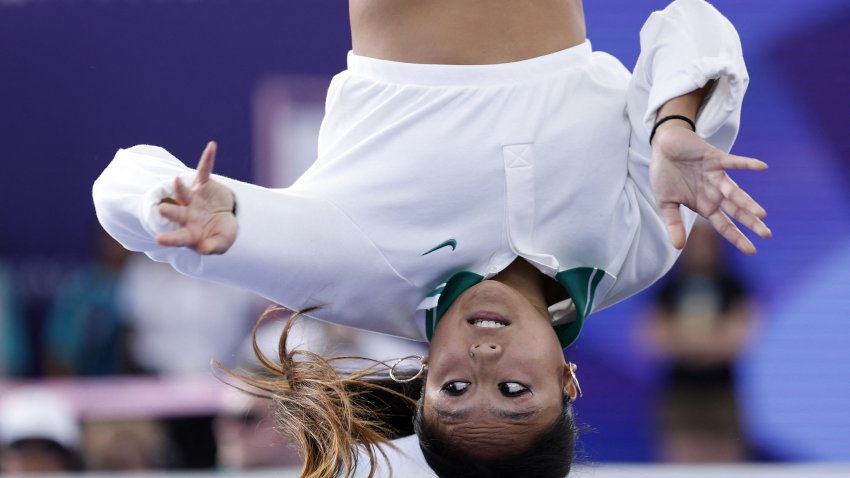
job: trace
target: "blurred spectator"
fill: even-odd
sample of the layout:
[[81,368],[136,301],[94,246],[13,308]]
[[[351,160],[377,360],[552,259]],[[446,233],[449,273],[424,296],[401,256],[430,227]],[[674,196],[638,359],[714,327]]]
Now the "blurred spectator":
[[221,414],[215,419],[214,428],[218,451],[217,460],[219,467],[226,469],[241,469],[301,466],[301,459],[297,449],[292,446],[287,438],[276,431],[273,404],[270,400],[256,397],[232,388],[223,397]]
[[726,384],[709,381],[704,383],[671,381],[667,384],[660,402],[658,411],[659,425],[659,443],[658,454],[661,461],[679,463],[727,463],[747,461],[750,457],[748,444],[742,435],[742,427],[733,386]]
[[45,341],[45,334],[48,316],[59,288],[71,270],[70,263],[55,255],[44,255],[16,258],[14,265],[15,290],[20,308],[20,320],[16,325],[15,335],[21,339],[17,353],[19,367],[14,375],[24,377],[41,377],[46,374],[45,363],[47,345]]
[[238,347],[249,334],[252,325],[262,310],[263,302],[255,295],[240,289],[187,277],[177,272],[169,265],[155,262],[140,254],[134,254],[128,259],[120,285],[120,299],[131,325],[129,352],[133,360],[148,372],[162,374],[210,374],[210,361],[214,359],[226,364],[232,364]]
[[[132,254],[127,262],[119,286],[119,297],[130,327],[127,350],[131,358],[143,371],[163,375],[210,375],[211,361],[216,360],[227,366],[234,364],[238,347],[250,333],[251,328],[267,303],[254,294],[232,287],[187,277],[177,272],[169,265],[156,262],[141,254]],[[216,448],[212,416],[193,416],[167,420],[164,425],[172,446],[174,468],[191,469],[215,467],[216,461]]]
[[696,373],[702,380],[708,375],[716,375],[721,378],[731,373],[731,367],[751,335],[754,323],[749,295],[743,283],[726,269],[723,245],[718,236],[705,222],[700,221],[695,224],[679,263],[659,292],[649,322],[649,337],[655,351],[670,363],[672,375],[686,376]]
[[26,340],[24,334],[23,319],[13,276],[12,269],[0,259],[0,376],[14,376],[23,373],[27,360],[25,348]]
[[666,362],[667,368],[657,415],[659,419],[659,457],[665,461],[678,462],[730,462],[746,460],[748,451],[741,427],[735,399],[733,377],[734,364],[750,337],[754,324],[751,301],[743,283],[726,269],[722,241],[706,222],[696,222],[677,267],[660,290],[645,329],[653,352]]
[[129,422],[90,422],[85,427],[85,443],[84,462],[88,471],[134,471],[164,469],[173,466],[173,458],[170,453],[170,444],[166,431],[160,423],[153,421],[133,421]]
[[80,431],[75,412],[67,402],[48,390],[35,387],[28,387],[14,390],[6,395],[0,403],[0,471],[10,473],[38,473],[72,471],[79,470],[79,459]]
[[127,251],[103,231],[98,232],[96,263],[86,265],[71,273],[58,290],[44,330],[45,340],[45,370],[48,375],[79,375],[86,376],[125,373],[132,368],[128,363],[125,345],[126,321],[120,309],[118,299],[118,282],[128,255]]

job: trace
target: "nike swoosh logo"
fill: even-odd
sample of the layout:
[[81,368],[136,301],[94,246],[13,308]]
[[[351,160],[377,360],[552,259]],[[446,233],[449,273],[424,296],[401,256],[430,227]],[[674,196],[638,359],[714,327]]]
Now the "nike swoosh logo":
[[454,251],[457,245],[457,241],[453,239],[449,239],[440,244],[428,251],[421,255],[424,256],[436,251],[442,248],[447,247],[451,247],[452,251]]

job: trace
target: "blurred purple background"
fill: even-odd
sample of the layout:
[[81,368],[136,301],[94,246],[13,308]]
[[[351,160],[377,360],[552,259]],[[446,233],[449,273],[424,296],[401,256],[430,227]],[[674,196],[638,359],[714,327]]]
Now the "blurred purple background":
[[[342,69],[350,45],[346,4],[340,0],[279,1],[263,0],[141,1],[0,0],[0,187],[4,204],[0,211],[0,258],[12,264],[33,297],[55,284],[65,268],[93,256],[97,224],[90,198],[91,184],[118,148],[143,143],[160,145],[192,164],[207,140],[216,139],[221,144],[217,172],[250,182],[255,152],[252,98],[259,84],[268,76],[304,74],[329,78]],[[850,4],[845,0],[719,0],[713,3],[738,27],[751,77],[736,153],[766,160],[772,168],[765,174],[732,175],[767,208],[774,239],[756,242],[760,254],[751,258],[732,253],[734,267],[756,293],[761,327],[740,368],[741,400],[751,438],[768,459],[850,461],[850,257],[850,135],[846,134],[844,114],[850,109]],[[567,354],[580,365],[585,397],[578,403],[579,419],[593,429],[583,436],[584,450],[591,461],[649,461],[652,438],[646,412],[658,375],[658,365],[637,347],[634,335],[648,296],[643,295],[592,317],[577,345]],[[652,9],[663,8],[667,1],[598,0],[585,2],[589,36],[595,49],[609,51],[630,67],[637,60],[639,28]]]

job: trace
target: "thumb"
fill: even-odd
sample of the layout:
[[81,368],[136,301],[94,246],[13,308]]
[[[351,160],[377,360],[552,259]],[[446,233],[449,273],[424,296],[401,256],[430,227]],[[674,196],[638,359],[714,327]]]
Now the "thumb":
[[672,244],[675,248],[680,250],[685,246],[686,240],[686,235],[684,226],[682,222],[679,210],[679,204],[667,202],[659,205],[659,210],[664,221],[667,227],[668,236]]
[[196,246],[196,251],[201,254],[208,255],[221,254],[226,251],[226,247],[222,238],[218,236],[214,236],[203,240]]

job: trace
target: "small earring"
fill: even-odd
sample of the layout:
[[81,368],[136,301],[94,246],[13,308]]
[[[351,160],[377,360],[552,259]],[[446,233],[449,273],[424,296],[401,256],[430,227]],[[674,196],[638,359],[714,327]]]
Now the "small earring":
[[[410,382],[422,376],[428,366],[424,362],[424,357],[422,356],[411,355],[409,356],[403,357],[396,360],[390,368],[389,375],[391,379],[398,383],[405,383]],[[421,365],[419,369],[415,375],[409,378],[405,379],[400,379],[396,376],[395,371],[396,367],[401,363],[410,359],[418,359]]]
[[569,372],[570,378],[570,382],[567,386],[566,392],[570,395],[570,402],[575,402],[576,399],[583,396],[582,392],[576,373],[577,365],[572,363],[573,362],[568,362],[567,365]]

